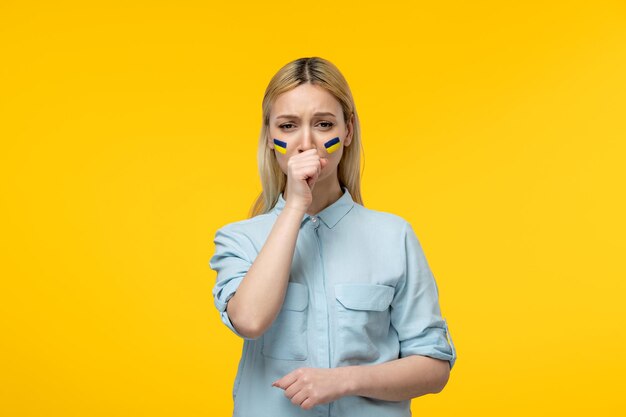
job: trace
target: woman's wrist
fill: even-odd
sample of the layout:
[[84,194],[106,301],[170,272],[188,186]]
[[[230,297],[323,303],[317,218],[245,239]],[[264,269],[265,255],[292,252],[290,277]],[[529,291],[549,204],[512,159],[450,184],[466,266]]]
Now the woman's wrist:
[[283,211],[290,211],[298,214],[302,216],[306,213],[306,208],[294,204],[290,204],[288,203],[284,206]]
[[359,387],[359,366],[344,366],[342,367],[335,368],[338,372],[338,377],[341,382],[342,380],[342,389],[341,396],[349,396],[358,395]]
[[300,225],[306,213],[305,209],[294,206],[285,206],[280,214],[290,219],[294,222]]

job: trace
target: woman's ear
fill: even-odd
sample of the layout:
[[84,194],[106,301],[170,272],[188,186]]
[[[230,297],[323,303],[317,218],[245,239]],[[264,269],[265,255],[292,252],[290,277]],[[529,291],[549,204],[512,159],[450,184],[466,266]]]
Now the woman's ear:
[[353,137],[354,127],[354,113],[352,113],[349,121],[347,124],[347,128],[348,132],[345,139],[344,140],[344,146],[349,146],[351,142]]

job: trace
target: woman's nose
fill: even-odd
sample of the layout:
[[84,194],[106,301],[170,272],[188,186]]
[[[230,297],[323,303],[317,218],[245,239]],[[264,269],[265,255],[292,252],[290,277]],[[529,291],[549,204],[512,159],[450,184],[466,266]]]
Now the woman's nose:
[[302,152],[311,149],[316,148],[313,135],[310,129],[306,129],[303,131],[303,135],[299,151]]

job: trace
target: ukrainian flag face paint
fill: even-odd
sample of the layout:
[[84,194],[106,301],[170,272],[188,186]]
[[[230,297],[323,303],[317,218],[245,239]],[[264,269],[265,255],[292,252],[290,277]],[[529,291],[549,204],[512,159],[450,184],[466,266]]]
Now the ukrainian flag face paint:
[[286,154],[286,151],[287,143],[275,138],[273,139],[274,143],[274,148],[279,152],[283,154]]
[[339,137],[336,137],[326,142],[324,145],[328,153],[332,153],[339,149],[340,145],[340,141]]

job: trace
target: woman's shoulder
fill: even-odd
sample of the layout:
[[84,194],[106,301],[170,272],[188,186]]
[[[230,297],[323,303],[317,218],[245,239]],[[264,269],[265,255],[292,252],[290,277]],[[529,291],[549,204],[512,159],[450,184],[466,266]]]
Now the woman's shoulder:
[[410,223],[403,217],[397,214],[391,212],[369,208],[370,207],[365,207],[359,204],[355,204],[355,213],[359,219],[367,224],[373,224],[381,226],[387,229],[391,229],[401,231],[406,227],[410,226]]

